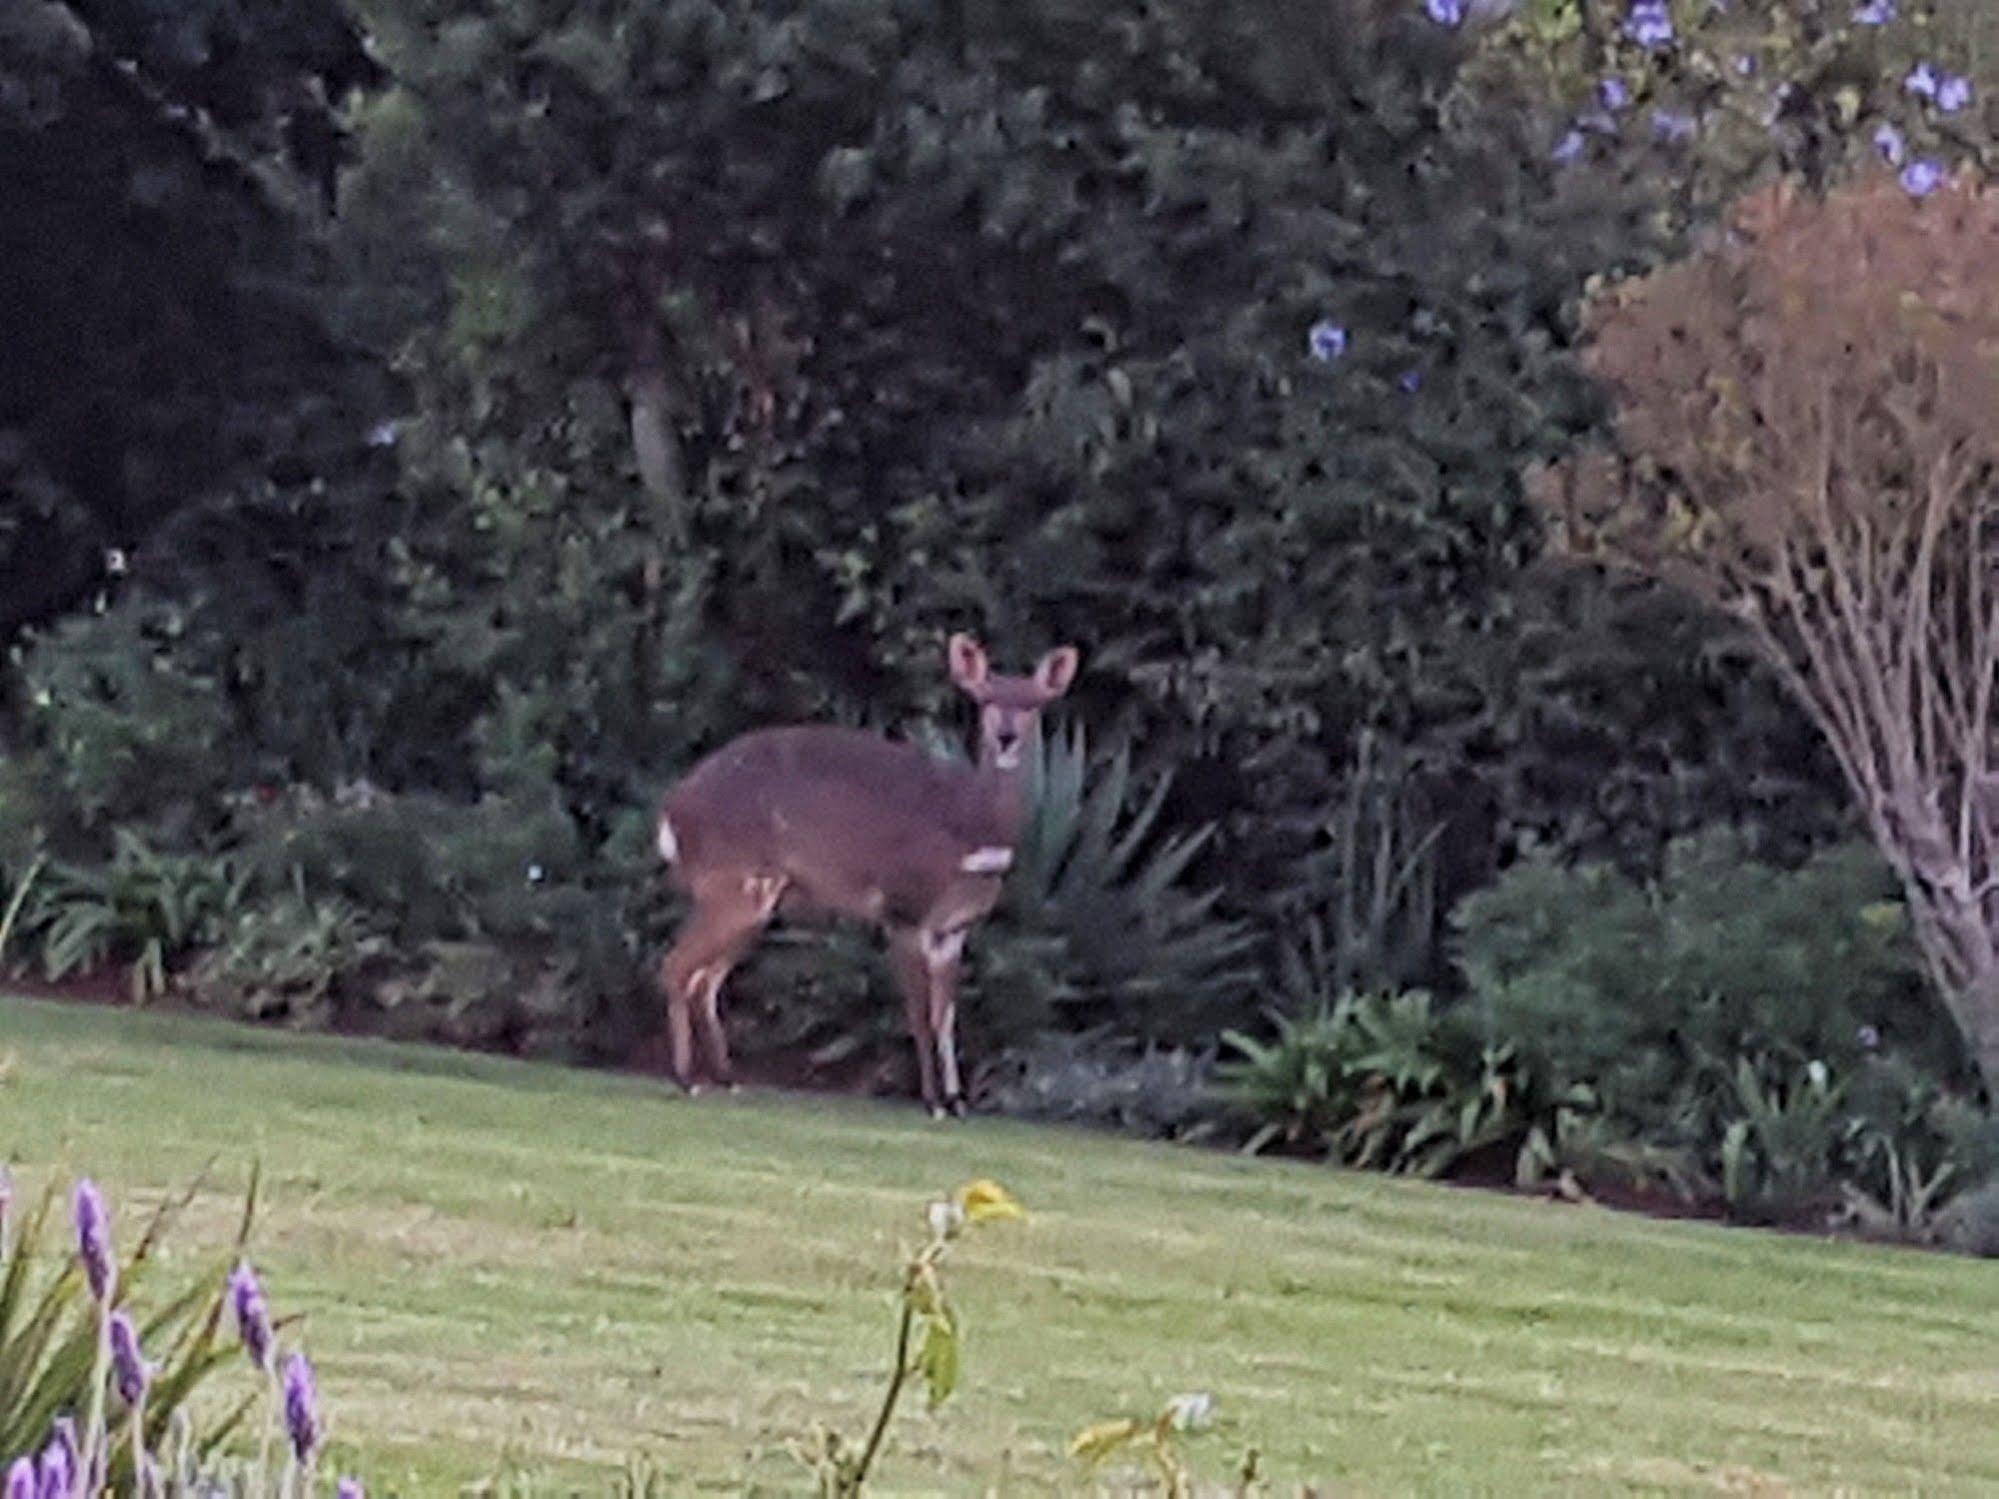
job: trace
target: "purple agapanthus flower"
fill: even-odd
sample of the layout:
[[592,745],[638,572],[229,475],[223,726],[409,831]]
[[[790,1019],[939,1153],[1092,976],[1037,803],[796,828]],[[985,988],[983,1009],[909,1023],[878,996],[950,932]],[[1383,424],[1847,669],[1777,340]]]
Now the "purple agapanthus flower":
[[31,1459],[23,1457],[14,1461],[7,1471],[4,1488],[5,1499],[38,1499],[35,1465]]
[[1905,90],[1918,96],[1935,99],[1942,79],[1930,62],[1920,62],[1904,79]]
[[1624,28],[1626,34],[1641,46],[1650,49],[1657,49],[1671,44],[1676,36],[1666,0],[1633,0]]
[[1901,186],[1911,195],[1919,198],[1928,196],[1942,186],[1945,180],[1945,172],[1941,164],[1928,158],[1910,163],[1901,173],[1899,179]]
[[286,1426],[295,1455],[300,1463],[308,1462],[319,1444],[322,1435],[316,1405],[316,1383],[311,1365],[302,1353],[294,1353],[286,1365],[283,1377],[283,1403]]
[[274,1349],[272,1328],[267,1303],[259,1281],[248,1261],[240,1261],[229,1277],[229,1295],[238,1330],[247,1354],[254,1365],[267,1372],[270,1368]]
[[1883,122],[1874,131],[1871,138],[1875,150],[1888,165],[1897,166],[1902,163],[1906,150],[1906,142],[1902,133],[1893,123]]
[[1614,113],[1623,109],[1629,103],[1630,95],[1628,86],[1623,79],[1613,76],[1603,78],[1599,83],[1597,92],[1599,101],[1604,110]]
[[82,1466],[74,1421],[67,1416],[57,1418],[52,1424],[51,1440],[40,1455],[37,1464],[37,1499],[74,1499],[82,1476]]
[[1691,137],[1697,129],[1695,118],[1687,113],[1663,109],[1653,111],[1652,126],[1655,137],[1662,141],[1679,141]]
[[1308,352],[1312,358],[1321,362],[1334,362],[1345,353],[1349,344],[1349,335],[1345,328],[1329,320],[1321,320],[1313,325],[1308,332]]
[[78,1182],[74,1192],[73,1211],[79,1254],[93,1296],[101,1304],[107,1302],[115,1285],[116,1269],[111,1249],[109,1214],[100,1191],[93,1181],[86,1178]]
[[1465,15],[1465,0],[1426,0],[1426,11],[1430,19],[1443,26],[1455,27],[1461,24]]
[[1558,140],[1551,153],[1552,160],[1565,164],[1576,161],[1586,150],[1586,140],[1580,129],[1571,129]]
[[143,1355],[136,1327],[129,1315],[121,1310],[111,1314],[108,1330],[115,1384],[121,1399],[129,1406],[136,1405],[142,1400],[151,1381],[153,1370]]
[[1852,19],[1856,24],[1866,26],[1883,26],[1894,20],[1897,14],[1896,0],[1868,0],[1854,11]]
[[1945,75],[1939,79],[1934,97],[1938,109],[1945,113],[1953,113],[1969,105],[1972,99],[1972,84],[1968,78],[1958,75]]

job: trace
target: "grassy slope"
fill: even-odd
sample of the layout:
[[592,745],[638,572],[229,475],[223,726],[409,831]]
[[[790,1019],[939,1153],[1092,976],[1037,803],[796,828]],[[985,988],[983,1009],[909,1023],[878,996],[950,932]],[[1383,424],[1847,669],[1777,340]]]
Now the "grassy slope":
[[[258,1154],[271,1189],[257,1240],[275,1304],[303,1312],[343,1460],[382,1493],[451,1493],[460,1481],[507,1470],[570,1479],[642,1453],[673,1472],[673,1491],[798,1491],[801,1473],[785,1449],[817,1417],[857,1430],[879,1385],[896,1255],[933,1191],[983,1173],[1006,1182],[1034,1209],[1034,1222],[985,1230],[952,1267],[971,1338],[962,1394],[935,1418],[916,1408],[893,1431],[884,1492],[1041,1492],[1073,1481],[1059,1450],[1084,1420],[1152,1409],[1177,1391],[1212,1390],[1222,1420],[1195,1448],[1215,1473],[1252,1442],[1274,1476],[1373,1494],[1777,1492],[1999,1492],[1999,1269],[1984,1263],[1638,1219],[1578,1208],[998,1123],[935,1127],[908,1109],[795,1098],[685,1099],[638,1080],[212,1024],[0,1000],[0,1149],[35,1187],[52,1171],[95,1173],[131,1225],[137,1207],[219,1155],[227,1184]],[[223,1242],[234,1203],[222,1186],[201,1198],[177,1243]]]

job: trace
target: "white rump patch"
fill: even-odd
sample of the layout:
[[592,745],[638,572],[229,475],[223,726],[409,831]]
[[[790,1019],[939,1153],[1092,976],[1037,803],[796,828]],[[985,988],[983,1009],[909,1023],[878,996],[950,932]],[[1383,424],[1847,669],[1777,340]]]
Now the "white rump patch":
[[1014,859],[1014,850],[1005,846],[988,846],[977,849],[962,858],[959,867],[962,872],[973,874],[996,874],[1008,871]]
[[668,819],[661,817],[656,842],[662,858],[669,863],[676,863],[678,855],[678,841]]

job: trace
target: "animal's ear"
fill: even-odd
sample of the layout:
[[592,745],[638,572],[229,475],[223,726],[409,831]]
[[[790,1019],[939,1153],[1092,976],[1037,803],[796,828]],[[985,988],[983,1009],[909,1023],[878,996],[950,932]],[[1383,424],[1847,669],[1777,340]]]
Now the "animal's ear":
[[954,682],[965,692],[975,698],[982,698],[988,681],[989,667],[985,651],[977,641],[967,634],[958,633],[951,636],[946,650],[950,674]]
[[1034,674],[1035,683],[1050,700],[1063,695],[1071,685],[1079,669],[1080,659],[1078,650],[1071,646],[1064,646],[1051,651],[1037,664]]

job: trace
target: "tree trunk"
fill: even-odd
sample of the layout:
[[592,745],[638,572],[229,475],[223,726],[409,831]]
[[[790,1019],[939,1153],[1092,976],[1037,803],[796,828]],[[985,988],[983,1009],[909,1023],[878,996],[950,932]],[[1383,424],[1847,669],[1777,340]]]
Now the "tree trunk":
[[1999,1101],[1999,941],[1980,902],[1968,897],[1968,885],[1955,880],[1943,885],[1934,879],[1935,871],[1924,872],[1931,877],[1903,878],[1920,948],[1937,989],[1955,1021],[1990,1097]]
[[628,384],[632,441],[641,481],[649,494],[666,510],[673,539],[681,545],[687,541],[687,497],[684,467],[677,433],[674,429],[671,390],[663,369],[656,365],[635,371]]

